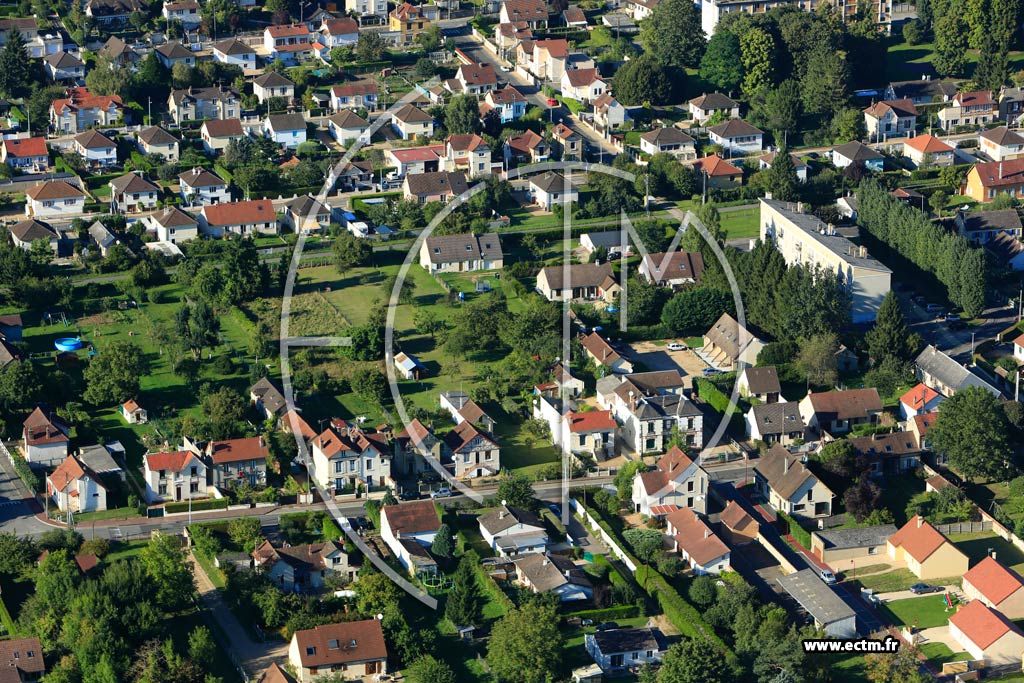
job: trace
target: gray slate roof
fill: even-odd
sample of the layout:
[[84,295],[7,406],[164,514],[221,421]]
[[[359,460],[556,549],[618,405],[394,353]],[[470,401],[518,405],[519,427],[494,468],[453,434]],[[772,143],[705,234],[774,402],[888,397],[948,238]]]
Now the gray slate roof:
[[495,234],[476,235],[472,234],[453,235],[428,237],[425,243],[429,259],[432,264],[436,264],[472,260],[485,260],[494,261],[502,258],[502,251],[499,237]]
[[454,172],[440,171],[412,175],[408,175],[405,181],[410,193],[418,197],[431,196],[437,194],[448,194],[452,196],[457,196],[468,190],[468,185],[465,176],[462,172]]
[[781,393],[781,387],[776,368],[773,366],[765,366],[763,367],[749,367],[744,369],[748,387],[751,394]]
[[634,413],[640,420],[674,417],[696,417],[702,414],[695,404],[684,397],[677,394],[668,394],[641,398],[637,403]]
[[492,535],[498,534],[518,524],[544,528],[541,520],[532,512],[525,510],[502,505],[478,517],[478,523]]
[[884,546],[888,538],[897,532],[897,527],[892,524],[884,524],[875,526],[855,528],[836,529],[815,531],[815,534],[823,540],[826,549],[841,549],[860,548],[872,546]]
[[804,569],[800,571],[778,579],[779,584],[819,623],[826,626],[836,622],[855,617],[855,612],[835,592],[832,588],[824,583],[812,569]]
[[753,418],[761,436],[787,434],[806,429],[806,425],[799,411],[799,404],[795,402],[778,402],[767,404],[758,405],[751,408]]
[[985,389],[997,397],[1001,396],[1000,390],[969,370],[946,354],[940,351],[934,345],[928,345],[915,360],[915,365],[929,375],[936,378],[944,385],[950,387],[955,391],[959,391],[969,386],[975,386]]
[[651,628],[622,628],[595,632],[593,637],[601,653],[606,656],[611,654],[650,650],[657,651],[664,649],[660,632]]

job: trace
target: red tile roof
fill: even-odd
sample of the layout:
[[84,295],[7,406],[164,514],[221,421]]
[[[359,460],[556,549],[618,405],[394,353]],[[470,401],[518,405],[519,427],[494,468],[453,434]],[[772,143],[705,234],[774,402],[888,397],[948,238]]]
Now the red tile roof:
[[1007,567],[991,556],[986,556],[983,560],[968,571],[963,578],[965,582],[969,582],[983,596],[994,605],[998,606],[1008,597],[1024,587],[1024,579],[1018,573]]
[[666,516],[666,522],[672,525],[676,531],[674,538],[681,550],[685,550],[691,559],[701,566],[730,553],[728,547],[718,538],[707,524],[692,510],[685,507]]
[[307,26],[300,24],[295,25],[278,25],[270,26],[266,29],[273,38],[297,36],[306,36],[310,34]]
[[175,451],[177,452],[154,453],[146,454],[145,458],[149,471],[156,471],[165,470],[175,472],[180,472],[191,459],[195,457],[194,453],[187,451]]
[[202,212],[206,219],[208,224],[216,226],[223,226],[270,223],[276,221],[276,216],[272,202],[268,199],[243,201],[203,206]]
[[269,454],[269,450],[262,436],[248,437],[222,441],[212,441],[207,448],[212,460],[216,464],[256,460],[265,460]]
[[440,528],[440,522],[432,500],[423,500],[385,506],[381,510],[382,519],[386,519],[388,525],[393,533],[412,534],[435,532]]
[[85,476],[85,469],[79,461],[73,456],[68,456],[53,472],[48,478],[50,491],[63,492],[73,482],[77,481]]
[[731,176],[742,175],[742,171],[716,154],[713,154],[697,161],[693,164],[694,170],[707,172],[709,176]]
[[999,612],[990,608],[979,600],[974,600],[961,608],[949,618],[949,623],[955,626],[973,643],[982,650],[987,649],[1008,633],[1012,632],[1024,639],[1024,634],[1015,625]]
[[927,521],[919,516],[911,518],[907,523],[888,539],[889,543],[898,548],[902,547],[905,553],[920,563],[924,561],[946,543],[950,543],[946,537]]
[[296,644],[300,663],[303,668],[315,668],[387,659],[388,653],[380,621],[375,618],[360,621],[346,622],[319,626],[313,629],[296,631],[293,635],[293,640]]
[[30,137],[32,138],[12,139],[8,139],[4,140],[4,145],[7,155],[19,158],[27,158],[44,156],[48,155],[45,138],[41,137]]
[[123,106],[123,102],[118,95],[95,95],[84,87],[75,87],[67,89],[65,98],[55,99],[50,106],[57,115],[62,115],[66,109],[87,109],[94,108],[109,109],[111,105]]
[[242,136],[244,133],[240,119],[233,118],[229,119],[217,120],[213,119],[205,121],[203,125],[210,137]]
[[617,425],[612,415],[610,410],[597,410],[585,412],[571,412],[566,416],[569,426],[570,432],[577,433],[614,430]]
[[953,151],[953,147],[939,139],[929,134],[921,134],[905,142],[904,145],[922,153],[943,153]]
[[929,403],[940,396],[937,392],[923,383],[920,383],[909,390],[900,398],[900,402],[912,408],[917,409],[923,408]]

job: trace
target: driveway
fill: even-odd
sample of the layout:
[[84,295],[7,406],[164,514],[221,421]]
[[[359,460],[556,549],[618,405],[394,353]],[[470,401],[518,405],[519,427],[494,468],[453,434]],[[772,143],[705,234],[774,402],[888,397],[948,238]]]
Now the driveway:
[[[924,598],[935,593],[918,595],[913,593],[909,590],[901,590],[892,592],[876,594],[876,596],[885,601],[892,601],[913,598]],[[957,594],[961,592],[960,586],[951,585],[942,587],[941,593],[948,592],[953,594]],[[938,590],[936,593],[940,593]]]
[[41,511],[37,502],[33,499],[21,480],[14,471],[12,463],[4,456],[0,454],[0,531],[12,533],[19,535],[34,535],[42,533],[53,528],[35,517],[36,513]]
[[630,343],[630,359],[642,364],[649,371],[664,371],[679,370],[685,375],[688,389],[693,377],[700,377],[703,370],[708,367],[706,363],[698,357],[694,351],[689,349],[682,351],[669,351],[665,345],[659,345],[648,341]]
[[958,653],[963,652],[963,646],[954,639],[950,633],[948,625],[945,625],[917,631],[920,638],[919,643],[940,642],[948,646],[953,653]]

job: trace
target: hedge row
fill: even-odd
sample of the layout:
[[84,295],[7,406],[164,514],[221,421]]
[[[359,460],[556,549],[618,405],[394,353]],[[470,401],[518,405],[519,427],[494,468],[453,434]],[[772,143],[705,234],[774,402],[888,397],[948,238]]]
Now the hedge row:
[[43,477],[32,469],[26,460],[14,454],[13,459],[16,472],[33,494],[40,492],[43,488]]
[[789,532],[796,540],[800,544],[806,549],[811,550],[811,534],[805,529],[793,518],[783,512],[778,512],[778,517],[786,522],[789,528]]
[[709,380],[701,378],[695,378],[694,383],[697,388],[697,395],[719,413],[724,415],[728,409],[730,401],[728,397],[716,387]]
[[590,619],[597,622],[619,619],[627,619],[641,616],[639,608],[635,605],[621,605],[602,609],[597,609],[583,610],[565,615],[564,616],[582,619]]
[[[221,499],[210,499],[190,502],[192,512],[208,510],[223,510],[227,508],[229,500],[226,497]],[[182,502],[173,502],[165,504],[165,512],[169,514],[189,511],[190,507],[189,500]]]
[[507,612],[515,609],[515,604],[512,600],[501,588],[493,577],[489,575],[483,565],[477,564],[477,571],[478,578],[485,592],[491,595]]

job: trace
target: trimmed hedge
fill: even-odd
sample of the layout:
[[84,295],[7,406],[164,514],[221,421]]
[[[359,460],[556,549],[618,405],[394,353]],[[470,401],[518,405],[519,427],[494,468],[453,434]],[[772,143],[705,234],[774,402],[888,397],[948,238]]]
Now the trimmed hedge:
[[639,608],[635,605],[621,605],[607,608],[597,609],[583,610],[566,614],[565,616],[582,619],[591,619],[596,622],[620,619],[627,619],[641,616]]
[[43,477],[32,469],[28,462],[17,455],[13,455],[13,459],[15,470],[24,483],[30,490],[33,494],[41,492],[43,488]]
[[[210,499],[191,502],[191,509],[193,512],[209,510],[222,510],[227,509],[229,501],[225,498],[220,499]],[[165,512],[168,514],[184,512],[188,512],[190,503],[187,501],[182,502],[173,502],[165,504]]]
[[793,518],[783,512],[778,512],[778,517],[786,522],[789,528],[789,532],[796,540],[800,544],[806,549],[811,550],[811,534],[805,529]]

